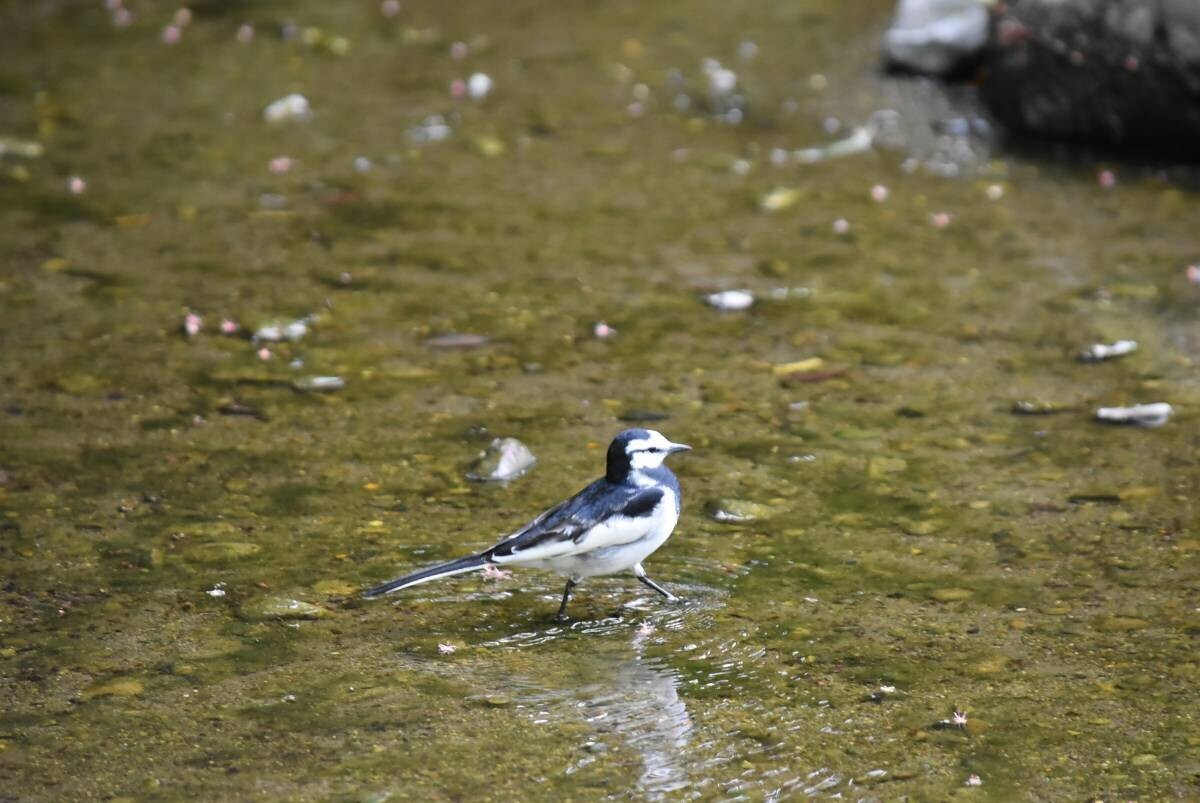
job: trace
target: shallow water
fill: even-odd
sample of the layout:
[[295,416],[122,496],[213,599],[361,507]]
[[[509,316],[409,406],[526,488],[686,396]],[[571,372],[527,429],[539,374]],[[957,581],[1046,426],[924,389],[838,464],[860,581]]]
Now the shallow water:
[[[931,135],[930,123],[974,114],[969,97],[876,75],[873,49],[888,3],[411,3],[387,19],[373,3],[204,2],[175,46],[159,41],[175,7],[130,1],[134,24],[117,29],[100,3],[0,3],[0,136],[42,142],[42,158],[0,157],[0,326],[3,603],[0,625],[0,795],[15,799],[856,799],[1188,798],[1200,792],[1196,641],[1200,628],[1196,288],[1183,273],[1197,257],[1197,196],[1160,171],[1117,165],[1115,188],[1099,187],[1101,164],[1009,156],[984,137]],[[635,410],[667,415],[652,425],[697,450],[674,461],[686,497],[679,530],[646,568],[687,602],[666,605],[629,577],[597,578],[578,589],[569,626],[552,622],[561,581],[532,572],[423,585],[385,602],[360,602],[359,587],[487,545],[601,472],[605,444]],[[470,484],[464,472],[492,436],[519,436],[539,458],[534,470],[507,486]],[[769,154],[832,142],[873,118],[885,128],[872,151],[809,165],[772,166]],[[1168,400],[1177,413],[1160,429],[1107,428],[1091,419],[1095,406]],[[734,69],[747,98],[740,124],[714,121],[727,100],[705,101],[704,57]],[[304,339],[267,347],[216,331],[224,315],[246,328],[315,315]],[[268,125],[262,108],[293,90],[311,99],[311,121]],[[703,292],[750,288],[761,300],[749,312],[719,313],[700,303]],[[1089,343],[1136,338],[1136,354],[1099,365],[1074,360]],[[719,498],[766,505],[768,516],[736,525],[708,517]],[[451,100],[448,85],[481,70],[496,81],[486,101]],[[815,381],[784,384],[772,365],[822,357]],[[416,143],[407,132],[438,113],[454,130],[444,142]],[[314,620],[273,616],[272,597],[318,605]],[[450,350],[426,344],[446,332],[486,335],[487,344]],[[297,392],[297,378],[342,376],[340,392]],[[796,189],[793,206],[768,214],[758,200],[776,188]],[[1019,399],[1064,407],[1054,415],[1012,415]],[[188,310],[204,316],[196,338],[181,329]],[[267,163],[285,154],[297,163],[279,175]],[[591,337],[600,319],[618,331],[610,340]],[[235,41],[242,23],[256,25],[252,43]]]

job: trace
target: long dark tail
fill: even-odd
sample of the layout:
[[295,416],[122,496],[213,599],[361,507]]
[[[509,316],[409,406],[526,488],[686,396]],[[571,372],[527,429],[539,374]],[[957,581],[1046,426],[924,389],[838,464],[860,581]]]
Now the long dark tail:
[[415,585],[443,577],[460,574],[481,569],[488,564],[488,560],[482,555],[475,555],[430,567],[365,590],[362,595],[368,599],[377,597]]

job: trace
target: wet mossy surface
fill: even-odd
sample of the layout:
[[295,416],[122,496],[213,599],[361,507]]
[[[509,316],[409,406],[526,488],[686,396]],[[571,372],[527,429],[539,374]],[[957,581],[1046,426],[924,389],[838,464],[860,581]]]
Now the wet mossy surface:
[[[1197,639],[1200,635],[1198,289],[1183,274],[1196,255],[1197,196],[1151,171],[1128,168],[1112,190],[1098,188],[1094,169],[1006,158],[958,180],[900,169],[907,152],[883,149],[813,165],[773,169],[766,152],[827,141],[821,119],[886,106],[892,85],[874,75],[873,47],[887,3],[494,4],[405,2],[394,19],[370,3],[203,3],[176,46],[159,41],[175,7],[148,3],[120,30],[100,4],[0,4],[0,135],[42,141],[44,158],[0,163],[0,562],[0,786],[17,799],[507,800],[848,798],[1186,799],[1200,794]],[[668,416],[649,424],[696,450],[673,461],[685,493],[680,528],[646,569],[686,602],[666,605],[629,577],[596,578],[578,589],[568,626],[552,622],[561,581],[530,571],[499,579],[465,576],[366,603],[357,588],[485,546],[600,474],[608,439],[646,411]],[[748,98],[746,121],[736,127],[672,109],[667,70],[678,66],[694,90],[709,55],[737,69]],[[519,437],[538,457],[530,473],[508,484],[471,484],[464,474],[492,437]],[[1095,406],[1168,400],[1177,413],[1158,430],[1100,426]],[[268,126],[262,107],[293,90],[313,101],[312,121]],[[249,331],[314,314],[310,333],[294,343],[253,344]],[[449,98],[448,83],[479,69],[495,78],[495,93],[479,104]],[[287,21],[350,40],[345,56],[278,36]],[[748,312],[718,313],[700,295],[743,286],[760,298]],[[1116,362],[1081,364],[1084,346],[1133,338],[1140,350]],[[436,113],[453,122],[447,141],[415,145],[406,132]],[[764,214],[756,200],[780,185],[801,191],[793,207]],[[326,394],[296,390],[303,376],[342,376],[346,387]],[[736,524],[709,518],[722,500],[756,515]],[[771,368],[815,357],[823,364],[798,380]],[[628,112],[639,81],[653,92],[643,115]],[[440,349],[448,333],[483,335],[487,341]],[[205,319],[197,337],[183,335],[186,311]],[[1016,401],[1037,401],[1046,415],[1014,415]],[[266,167],[281,154],[297,161],[284,175]],[[760,46],[754,61],[737,60],[741,40]],[[66,192],[69,175],[87,178],[83,196]],[[235,41],[241,23],[255,23],[253,43]],[[234,337],[217,333],[223,316],[242,325]],[[463,62],[448,54],[453,41],[471,43]],[[887,203],[871,201],[872,184],[889,186]],[[966,727],[938,725],[965,711]],[[601,319],[618,333],[593,338]]]

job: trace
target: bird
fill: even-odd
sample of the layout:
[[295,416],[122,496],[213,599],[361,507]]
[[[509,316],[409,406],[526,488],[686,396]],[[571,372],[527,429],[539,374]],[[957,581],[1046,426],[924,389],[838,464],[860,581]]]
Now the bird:
[[572,591],[583,579],[630,570],[639,581],[672,602],[678,598],[647,576],[641,562],[665,543],[677,524],[681,510],[681,489],[677,477],[663,462],[669,455],[692,450],[688,445],[672,442],[658,431],[636,428],[619,432],[607,449],[605,475],[482,552],[420,570],[365,590],[362,596],[372,599],[436,579],[481,570],[491,566],[532,568],[552,571],[567,578],[556,620],[565,622]]

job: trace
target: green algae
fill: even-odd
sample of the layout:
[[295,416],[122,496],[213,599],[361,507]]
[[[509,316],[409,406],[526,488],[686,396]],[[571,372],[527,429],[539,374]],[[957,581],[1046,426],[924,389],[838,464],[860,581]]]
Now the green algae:
[[[0,368],[6,384],[0,419],[0,546],[6,567],[0,639],[0,776],[27,799],[435,799],[755,798],[861,794],[929,799],[1181,798],[1194,792],[1200,745],[1194,706],[1198,598],[1194,295],[1181,273],[1194,254],[1195,195],[1134,174],[1106,195],[1084,171],[1007,160],[1004,201],[988,201],[975,183],[901,172],[902,152],[869,153],[776,174],[762,154],[823,141],[820,119],[886,104],[869,77],[885,3],[493,6],[407,2],[395,21],[375,9],[302,2],[200,4],[179,46],[158,42],[173,8],[146,5],[133,29],[114,30],[100,4],[70,13],[0,4],[0,134],[43,144],[24,181],[0,177]],[[416,566],[482,548],[597,475],[620,417],[640,410],[666,416],[650,424],[697,449],[676,462],[686,499],[679,531],[647,569],[686,601],[663,605],[629,577],[597,578],[578,589],[569,627],[552,622],[560,580],[530,572],[498,580],[472,575],[367,604],[355,589]],[[747,125],[732,128],[658,106],[636,119],[625,112],[636,82],[660,92],[673,66],[694,83],[708,55],[738,69],[753,103]],[[470,486],[462,468],[494,437],[517,436],[539,457],[536,471],[509,486]],[[1088,419],[1091,406],[1155,398],[1178,403],[1181,412],[1159,431],[1106,430]],[[321,312],[310,335],[261,359],[247,339],[216,334],[222,316],[253,326]],[[298,126],[265,127],[261,107],[295,88],[312,99],[316,118]],[[496,93],[478,108],[449,101],[446,85],[478,68],[496,78]],[[1073,356],[1090,342],[1124,337],[1143,345],[1118,364],[1080,365]],[[718,315],[698,299],[715,288],[744,286],[761,298],[746,314]],[[429,114],[459,113],[451,142],[415,146],[404,133]],[[273,33],[287,19],[351,43],[342,56]],[[770,512],[730,527],[708,520],[707,499],[764,505]],[[814,357],[838,369],[784,384],[769,368]],[[337,395],[296,394],[291,383],[308,374],[346,378]],[[481,349],[430,349],[430,338],[453,332],[487,336]],[[179,331],[186,310],[204,314],[204,331],[189,341]],[[796,193],[768,215],[755,203],[780,186]],[[233,39],[243,16],[258,26],[253,45]],[[741,38],[760,44],[757,62],[736,61]],[[447,56],[454,40],[473,42],[468,63]],[[265,168],[282,153],[298,161],[285,176]],[[804,298],[770,298],[774,287],[809,287]],[[965,728],[932,729],[956,711],[969,715]],[[955,221],[937,232],[926,217],[944,207]],[[285,210],[262,209],[265,192],[285,195]],[[66,194],[72,174],[88,178],[86,195]],[[618,331],[603,342],[589,335],[599,319]],[[868,199],[873,183],[891,187],[887,204]],[[826,93],[807,89],[812,73],[829,76]],[[838,216],[853,222],[847,238],[829,232]],[[799,114],[773,112],[792,96]]]

